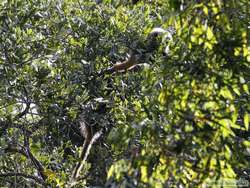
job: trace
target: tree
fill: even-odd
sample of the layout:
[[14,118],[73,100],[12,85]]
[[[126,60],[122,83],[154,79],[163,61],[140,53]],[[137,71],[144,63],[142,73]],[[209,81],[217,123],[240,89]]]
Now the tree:
[[249,154],[245,151],[249,146],[249,95],[249,39],[247,22],[249,14],[246,10],[246,1],[237,2],[233,1],[202,1],[198,4],[194,1],[187,4],[173,5],[176,14],[161,23],[166,27],[174,27],[176,33],[168,45],[169,53],[166,58],[158,57],[154,59],[154,68],[145,72],[139,97],[133,96],[122,104],[127,108],[117,107],[121,111],[117,114],[123,128],[118,129],[120,137],[127,138],[140,133],[139,141],[143,146],[137,159],[129,160],[122,159],[112,165],[109,171],[112,183],[116,179],[117,185],[130,185],[142,187],[165,187],[171,185],[194,187],[209,184],[220,184],[231,180],[231,184],[235,183],[234,179],[245,178],[249,179],[247,173]]
[[[243,178],[249,181],[249,137],[249,61],[250,63],[248,1],[226,1],[218,0],[196,1],[136,1],[81,1],[77,0],[67,1],[6,1],[0,4],[1,41],[0,52],[0,127],[1,131],[0,185],[5,186],[33,187],[42,186],[80,187],[87,186],[146,187],[165,187],[170,185],[194,187],[214,183]],[[161,27],[171,33],[173,37],[160,39],[161,45],[157,51],[144,60],[151,67],[136,71],[99,75],[100,71],[105,70],[116,62],[124,60],[126,55],[131,49],[143,54],[147,43],[147,36],[154,27]],[[101,134],[89,148],[89,154],[78,179],[72,181],[73,170],[79,160],[79,154],[84,140],[79,127],[84,123],[89,126],[93,132]],[[165,56],[161,55],[164,49]]]

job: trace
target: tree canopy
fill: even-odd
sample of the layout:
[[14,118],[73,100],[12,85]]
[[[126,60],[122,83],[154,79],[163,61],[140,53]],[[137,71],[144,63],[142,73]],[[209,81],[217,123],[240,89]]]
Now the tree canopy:
[[[250,118],[250,4],[248,0],[201,0],[197,1],[169,0],[115,0],[1,0],[0,7],[0,158],[0,186],[11,187],[160,187],[187,187],[224,186],[229,183],[233,186],[250,185],[250,132],[249,128]],[[156,50],[140,60],[140,69],[109,74],[98,74],[119,62],[124,61],[131,51],[136,51],[138,56],[144,57],[146,47],[153,45],[148,42],[151,31],[155,28],[162,28],[166,33],[157,37],[158,46]],[[81,161],[79,157],[83,144],[87,139],[80,127],[84,124],[91,129],[92,134],[85,161]],[[83,165],[79,177],[72,180],[73,170],[77,163]]]

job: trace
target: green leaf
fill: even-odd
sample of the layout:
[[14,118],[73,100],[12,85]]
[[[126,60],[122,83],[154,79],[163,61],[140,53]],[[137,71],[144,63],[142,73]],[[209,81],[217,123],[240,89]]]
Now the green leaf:
[[246,112],[244,115],[244,125],[246,129],[247,132],[249,129],[249,122],[250,118],[249,120],[249,114]]
[[243,145],[250,148],[250,141],[243,141]]
[[231,130],[232,124],[231,120],[229,119],[222,119],[220,120],[219,121],[220,126],[221,124],[220,128],[222,132],[223,137],[225,137],[225,138],[231,135],[231,136],[235,136],[234,132]]
[[235,110],[232,115],[232,122],[235,123],[236,123],[238,116],[238,110]]
[[207,33],[206,31],[207,38],[208,40],[212,40],[214,37],[214,35],[212,29],[209,27],[207,27]]
[[166,99],[167,101],[166,96],[166,92],[163,90],[162,90],[159,95],[158,98],[158,100],[162,106],[163,105],[167,102]]
[[208,10],[207,6],[204,5],[203,7],[203,11],[207,17],[208,14]]
[[243,84],[243,90],[248,94],[250,94],[249,91],[248,85],[247,84]]
[[203,108],[206,110],[215,110],[219,109],[219,105],[215,102],[214,101],[210,101],[205,103],[204,102]]
[[232,94],[228,88],[227,87],[223,87],[220,91],[220,95],[227,99],[233,100],[234,98]]
[[108,177],[108,180],[111,176],[112,178],[112,174],[113,175],[115,170],[115,166],[113,165],[109,168],[108,173],[107,179]]
[[141,178],[142,182],[147,183],[148,181],[147,167],[148,166],[141,166],[140,170],[141,168]]
[[52,182],[56,180],[56,173],[49,169],[45,169],[45,171],[43,172],[47,177],[49,182]]
[[235,56],[239,56],[241,52],[241,48],[240,47],[236,47],[234,50],[234,54]]
[[227,160],[229,160],[231,156],[232,153],[229,146],[227,145],[225,145],[225,154],[224,154]]
[[238,84],[237,86],[236,84],[232,86],[233,91],[239,96],[241,95],[240,90],[238,86]]
[[211,50],[213,49],[213,47],[211,43],[209,42],[205,42],[204,45],[205,48]]

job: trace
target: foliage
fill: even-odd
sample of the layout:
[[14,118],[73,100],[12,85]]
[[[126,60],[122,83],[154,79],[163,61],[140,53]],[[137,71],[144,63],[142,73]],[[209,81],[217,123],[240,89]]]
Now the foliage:
[[[74,183],[78,186],[135,187],[163,187],[174,186],[200,187],[210,183],[231,179],[249,178],[249,151],[250,145],[249,134],[250,110],[249,85],[250,59],[249,32],[250,14],[248,10],[248,0],[234,1],[211,0],[197,1],[165,1],[161,0],[151,1],[71,0],[41,1],[3,0],[0,6],[0,79],[0,136],[0,186],[23,187],[52,186],[68,187],[73,186],[71,180],[72,170],[77,161],[83,140],[79,130],[79,116],[83,115],[94,131],[103,130],[102,138],[95,143],[82,173],[82,179]],[[162,40],[161,46],[148,63],[150,67],[138,72],[126,72],[99,77],[96,73],[110,66],[115,62],[123,60],[130,49],[143,50],[149,33],[154,27],[161,27],[175,33],[169,40]],[[168,53],[163,57],[162,50],[166,48]]]

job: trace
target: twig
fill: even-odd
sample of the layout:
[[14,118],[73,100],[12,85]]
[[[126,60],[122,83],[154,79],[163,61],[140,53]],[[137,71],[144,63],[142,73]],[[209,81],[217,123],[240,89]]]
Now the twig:
[[46,184],[41,178],[34,176],[22,173],[14,172],[10,172],[6,173],[0,173],[0,178],[13,177],[17,176],[22,177],[24,178],[33,180],[38,183],[43,185],[47,185]]
[[28,98],[28,92],[25,86],[23,86],[25,95],[27,99],[26,104],[26,105],[25,109],[14,117],[14,120],[17,120],[27,114],[30,108],[30,105],[31,103]]

